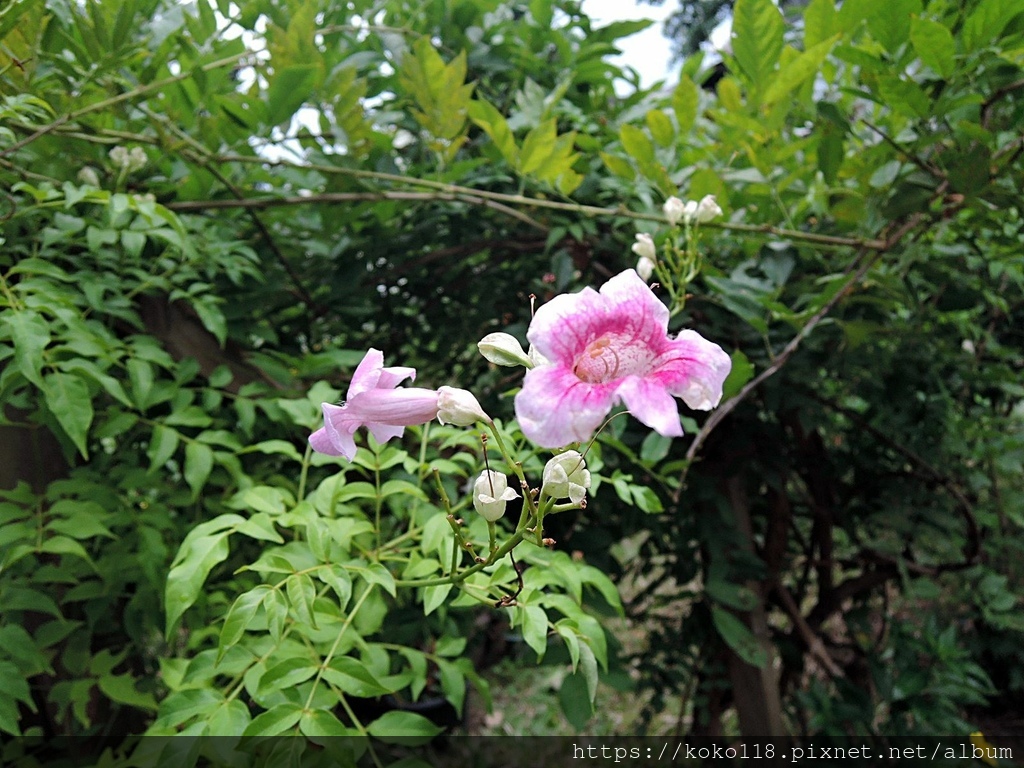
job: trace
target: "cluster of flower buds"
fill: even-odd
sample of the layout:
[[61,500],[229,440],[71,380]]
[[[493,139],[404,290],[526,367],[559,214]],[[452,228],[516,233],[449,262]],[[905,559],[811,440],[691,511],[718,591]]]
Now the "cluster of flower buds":
[[127,173],[131,173],[140,170],[148,164],[148,157],[142,148],[137,146],[129,150],[119,145],[114,147],[109,151],[108,155],[112,163],[121,170]]
[[[567,498],[574,504],[581,505],[591,484],[591,474],[586,468],[585,459],[578,451],[568,450],[555,456],[547,462],[543,471],[540,496],[554,500]],[[518,493],[508,486],[507,475],[491,470],[485,470],[476,479],[473,490],[473,504],[477,512],[489,522],[495,522],[505,514],[507,501],[520,497]]]
[[665,217],[671,226],[676,226],[681,219],[685,224],[698,223],[704,223],[722,215],[723,211],[718,205],[714,195],[706,195],[699,201],[690,200],[685,202],[674,196],[668,198],[663,207]]

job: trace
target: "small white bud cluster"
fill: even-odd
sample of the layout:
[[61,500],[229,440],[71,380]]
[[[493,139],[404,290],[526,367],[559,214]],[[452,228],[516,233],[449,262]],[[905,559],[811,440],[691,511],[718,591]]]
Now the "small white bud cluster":
[[108,154],[112,163],[124,172],[129,173],[140,170],[148,164],[148,158],[145,152],[142,148],[137,146],[129,150],[119,145],[112,148]]
[[664,203],[663,210],[669,225],[674,226],[682,219],[685,223],[705,223],[723,214],[722,210],[716,201],[714,195],[706,195],[699,201],[690,200],[685,202],[675,196],[671,197]]

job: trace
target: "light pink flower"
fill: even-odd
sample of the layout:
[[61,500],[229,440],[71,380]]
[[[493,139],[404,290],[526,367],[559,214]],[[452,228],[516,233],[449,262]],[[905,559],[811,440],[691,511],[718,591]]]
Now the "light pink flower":
[[403,435],[405,426],[424,424],[438,416],[438,393],[433,390],[417,388],[395,389],[406,378],[415,379],[415,369],[406,367],[383,367],[383,352],[370,348],[354,372],[346,400],[341,406],[323,403],[324,427],[310,435],[309,441],[314,450],[331,455],[341,455],[351,460],[357,451],[353,435],[358,428],[365,426],[379,443]]
[[627,270],[610,279],[598,292],[588,287],[579,293],[559,295],[537,310],[527,333],[529,341],[550,363],[528,370],[514,406],[524,435],[542,447],[554,448],[590,438],[613,406],[621,401],[638,420],[665,436],[683,435],[674,396],[682,399],[690,408],[708,410],[716,406],[722,397],[722,385],[731,368],[730,358],[719,346],[686,329],[673,339],[667,333],[669,312],[634,270]]

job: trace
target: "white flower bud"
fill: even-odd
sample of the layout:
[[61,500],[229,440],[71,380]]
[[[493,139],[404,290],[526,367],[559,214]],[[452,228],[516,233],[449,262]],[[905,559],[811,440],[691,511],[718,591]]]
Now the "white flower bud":
[[508,486],[506,475],[492,470],[484,470],[474,483],[473,496],[474,509],[489,522],[494,522],[501,518],[505,513],[507,501],[518,498],[519,494]]
[[119,145],[114,147],[109,151],[108,156],[111,162],[116,166],[120,168],[127,169],[129,162],[129,157],[127,149],[124,147]]
[[547,462],[543,472],[542,492],[555,499],[568,497],[574,504],[578,504],[585,498],[586,490],[591,486],[591,478],[583,457],[579,452],[570,450],[555,456]]
[[683,216],[685,207],[683,201],[673,195],[667,199],[663,206],[663,210],[666,218],[671,226],[675,226]]
[[695,220],[699,223],[707,222],[722,215],[723,211],[716,202],[714,195],[705,195],[697,205],[695,213]]
[[648,281],[653,274],[656,264],[655,262],[646,256],[641,256],[636,265],[636,271],[643,281]]
[[509,367],[518,366],[533,367],[533,363],[517,339],[508,333],[497,332],[488,334],[478,342],[478,348],[480,352],[488,361],[497,365]]
[[538,367],[550,364],[550,361],[542,354],[537,350],[535,346],[531,345],[529,349],[528,356],[531,362],[531,367]]
[[130,172],[139,170],[145,167],[148,162],[148,157],[145,152],[141,147],[136,146],[132,148],[128,154],[127,161],[127,168]]
[[99,188],[101,183],[98,175],[95,169],[90,166],[84,166],[78,172],[77,177],[80,182],[84,184]]
[[644,233],[639,233],[635,235],[636,241],[631,247],[632,252],[642,258],[646,258],[652,262],[656,260],[657,254],[655,245],[651,235]]
[[491,421],[473,394],[466,390],[444,386],[437,389],[438,421],[443,425],[449,423],[460,427],[470,426],[479,421]]
[[693,221],[696,215],[699,205],[697,201],[689,200],[684,204],[683,215],[683,219],[688,223]]

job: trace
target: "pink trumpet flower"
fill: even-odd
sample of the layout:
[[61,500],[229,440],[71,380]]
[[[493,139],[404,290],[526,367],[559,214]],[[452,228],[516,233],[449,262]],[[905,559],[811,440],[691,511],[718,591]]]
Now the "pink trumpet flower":
[[671,338],[668,334],[669,311],[634,270],[629,269],[610,279],[598,292],[588,287],[579,293],[559,295],[538,309],[527,332],[528,340],[549,363],[527,370],[522,388],[515,398],[515,409],[524,435],[542,447],[553,448],[589,439],[613,406],[622,401],[637,419],[666,437],[683,435],[674,397],[679,397],[691,408],[710,411],[722,397],[722,385],[731,368],[731,359],[720,347],[688,329]]
[[415,369],[407,367],[383,367],[383,352],[370,348],[354,372],[345,403],[339,405],[323,403],[324,427],[310,435],[309,441],[314,450],[323,453],[352,459],[357,451],[353,436],[357,429],[365,426],[379,443],[402,435],[406,426],[428,423],[438,416],[438,391],[419,388],[396,388],[404,379],[415,379]]

